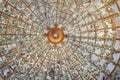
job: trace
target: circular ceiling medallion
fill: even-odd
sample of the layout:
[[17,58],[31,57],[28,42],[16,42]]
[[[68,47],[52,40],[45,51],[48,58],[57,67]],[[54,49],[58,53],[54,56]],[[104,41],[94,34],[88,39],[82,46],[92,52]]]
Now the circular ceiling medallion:
[[56,44],[61,43],[62,43],[63,46],[64,44],[64,43],[63,39],[67,37],[66,33],[65,35],[64,33],[65,27],[63,27],[59,28],[57,23],[55,23],[53,28],[47,27],[47,33],[44,33],[44,36],[47,37],[48,41],[47,42],[49,43],[53,43],[55,48],[56,48]]
[[52,43],[57,44],[55,43],[60,43],[64,38],[64,34],[62,30],[62,29],[57,28],[53,28],[49,30],[48,33],[48,40]]

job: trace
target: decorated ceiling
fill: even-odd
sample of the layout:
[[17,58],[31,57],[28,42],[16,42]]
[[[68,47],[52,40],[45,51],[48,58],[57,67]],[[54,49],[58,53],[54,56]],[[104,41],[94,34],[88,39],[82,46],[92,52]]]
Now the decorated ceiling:
[[0,0],[0,80],[119,80],[120,78],[120,0]]

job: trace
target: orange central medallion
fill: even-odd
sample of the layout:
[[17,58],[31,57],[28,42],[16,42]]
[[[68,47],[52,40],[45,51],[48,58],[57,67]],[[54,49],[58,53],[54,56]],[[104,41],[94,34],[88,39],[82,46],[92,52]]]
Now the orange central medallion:
[[62,30],[62,29],[57,28],[55,27],[56,28],[51,28],[48,32],[48,37],[49,41],[56,44],[56,43],[60,43],[63,39],[64,38],[64,34]]

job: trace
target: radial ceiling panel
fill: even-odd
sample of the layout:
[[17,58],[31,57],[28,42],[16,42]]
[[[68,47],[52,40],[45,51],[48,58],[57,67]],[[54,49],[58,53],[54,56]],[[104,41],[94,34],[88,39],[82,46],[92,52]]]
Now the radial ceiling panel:
[[0,80],[119,80],[120,78],[120,0],[0,0]]

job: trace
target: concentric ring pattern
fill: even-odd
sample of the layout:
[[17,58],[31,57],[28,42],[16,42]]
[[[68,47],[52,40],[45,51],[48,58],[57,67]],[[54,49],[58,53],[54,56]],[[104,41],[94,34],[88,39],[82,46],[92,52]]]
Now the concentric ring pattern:
[[[0,80],[119,80],[120,78],[120,0],[0,0]],[[48,29],[54,28],[55,23],[57,27],[62,30],[65,35],[63,39],[56,44],[52,43],[48,40],[48,36],[44,34],[50,33]]]

